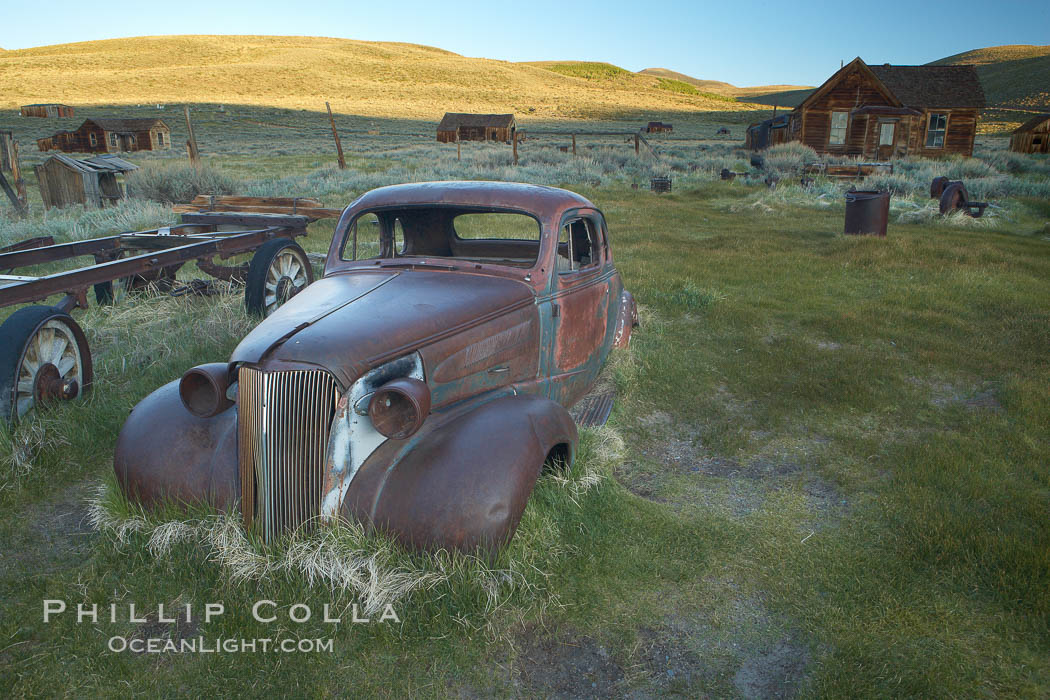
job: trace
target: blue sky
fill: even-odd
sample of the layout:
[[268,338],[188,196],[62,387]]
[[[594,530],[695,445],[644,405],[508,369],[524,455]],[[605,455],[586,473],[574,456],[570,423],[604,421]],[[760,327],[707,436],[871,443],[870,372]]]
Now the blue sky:
[[859,55],[870,63],[918,64],[977,47],[1005,44],[1050,44],[1050,0],[884,0],[875,3],[724,0],[720,2],[587,0],[582,2],[536,0],[520,3],[449,2],[409,0],[359,2],[262,0],[256,2],[187,0],[176,3],[111,0],[99,5],[62,0],[41,4],[5,0],[0,47],[11,49],[97,39],[163,34],[269,34],[328,36],[366,40],[401,41],[435,46],[466,55],[514,61],[557,59],[607,61],[631,70],[662,66],[700,78],[722,80],[739,85],[788,84],[819,84],[845,61]]

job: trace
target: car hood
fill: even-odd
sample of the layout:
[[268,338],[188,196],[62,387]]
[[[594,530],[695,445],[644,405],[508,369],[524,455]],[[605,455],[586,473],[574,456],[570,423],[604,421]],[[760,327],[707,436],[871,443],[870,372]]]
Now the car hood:
[[232,353],[231,363],[274,364],[288,363],[317,365],[331,372],[344,389],[372,367],[459,332],[511,310],[534,303],[534,292],[528,285],[512,279],[473,273],[414,269],[402,271],[376,270],[351,271],[320,279],[292,298],[250,332]]

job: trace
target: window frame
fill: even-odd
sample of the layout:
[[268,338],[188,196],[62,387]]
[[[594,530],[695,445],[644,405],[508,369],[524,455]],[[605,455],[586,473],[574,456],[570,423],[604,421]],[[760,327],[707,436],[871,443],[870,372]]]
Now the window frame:
[[[848,136],[850,121],[849,110],[832,110],[829,117],[828,146],[845,146]],[[840,114],[845,116],[845,121],[842,127],[835,127],[835,116]],[[842,134],[841,141],[834,141],[836,130],[840,128]]]
[[[593,210],[570,210],[563,216],[556,233],[554,244],[554,275],[560,283],[572,284],[576,279],[584,278],[601,271],[605,268],[608,257],[608,245],[605,233],[605,223],[604,218],[600,213]],[[591,243],[592,257],[592,262],[588,265],[566,270],[559,270],[557,265],[558,249],[561,243],[561,234],[567,225],[581,220],[588,224],[589,232],[594,234],[594,239]],[[572,249],[570,236],[568,241],[570,266],[575,263]]]
[[[931,149],[943,149],[945,146],[948,126],[950,118],[950,112],[929,112],[927,117],[925,138],[923,147]],[[943,118],[943,127],[938,129],[931,128],[935,117]],[[931,135],[940,132],[940,144],[930,144]]]
[[[879,121],[879,130],[878,147],[891,147],[894,145],[896,138],[896,131],[898,122],[893,120]],[[886,127],[891,127],[891,137],[888,143],[883,143],[883,135]]]

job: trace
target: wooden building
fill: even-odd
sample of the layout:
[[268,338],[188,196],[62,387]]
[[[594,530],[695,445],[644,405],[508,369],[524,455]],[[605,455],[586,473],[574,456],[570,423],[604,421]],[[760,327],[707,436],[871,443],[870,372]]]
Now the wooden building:
[[43,103],[37,104],[24,105],[20,107],[20,113],[22,117],[59,118],[57,117],[70,118],[74,117],[74,109],[66,105],[54,103]]
[[783,114],[749,126],[745,133],[745,148],[752,150],[761,150],[785,142],[789,140],[789,127],[790,114]]
[[138,167],[114,155],[106,155],[80,160],[57,154],[47,159],[43,164],[34,166],[45,208],[61,208],[76,204],[104,207],[126,197],[126,190],[123,179],[125,173],[134,170]]
[[[858,57],[840,69],[789,114],[784,141],[800,141],[822,154],[860,157],[877,161],[904,156],[936,157],[953,154],[972,155],[979,110],[985,106],[985,97],[974,67],[970,65],[935,66],[868,66]],[[764,142],[768,145],[777,141],[772,136]]]
[[646,133],[669,133],[673,132],[673,125],[669,123],[665,123],[657,121],[650,121],[645,129]]
[[59,150],[66,152],[106,153],[147,150],[164,150],[171,147],[170,129],[162,120],[155,118],[95,118],[86,120],[76,131],[61,131],[49,137],[36,140],[40,151]]
[[1045,154],[1050,153],[1050,114],[1041,114],[1027,121],[1012,133],[1010,143],[1010,150],[1016,152]]
[[515,120],[513,114],[482,114],[446,113],[437,128],[437,141],[444,143],[460,141],[501,141],[506,142],[512,139],[516,129]]

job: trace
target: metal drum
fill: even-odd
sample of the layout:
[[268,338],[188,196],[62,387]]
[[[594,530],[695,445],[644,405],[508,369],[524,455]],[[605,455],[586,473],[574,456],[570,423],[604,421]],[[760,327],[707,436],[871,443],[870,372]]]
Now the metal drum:
[[854,235],[874,235],[886,237],[890,196],[889,192],[871,191],[848,191],[845,196],[846,200],[845,223],[844,233]]

